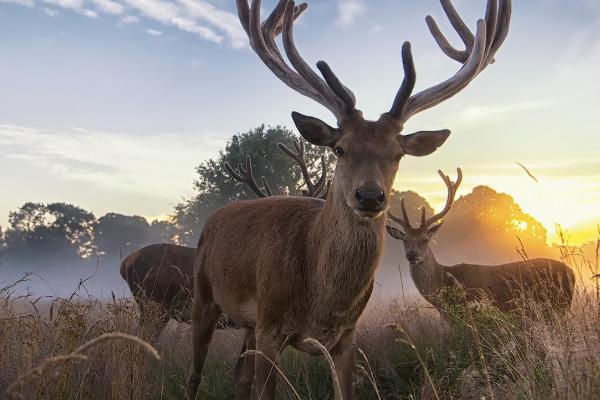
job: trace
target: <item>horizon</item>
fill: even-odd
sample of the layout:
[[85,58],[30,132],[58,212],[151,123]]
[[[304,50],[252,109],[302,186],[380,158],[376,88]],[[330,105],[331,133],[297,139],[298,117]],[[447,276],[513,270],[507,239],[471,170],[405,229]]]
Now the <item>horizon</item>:
[[[232,1],[84,0],[0,0],[0,46],[4,59],[0,69],[0,178],[5,184],[0,202],[0,226],[6,227],[7,215],[28,201],[73,203],[100,216],[110,211],[153,218],[170,214],[179,199],[192,195],[195,166],[216,155],[231,136],[263,124],[293,127],[289,112],[294,110],[332,121],[326,110],[282,85],[249,49]],[[599,126],[600,82],[594,77],[600,60],[600,4],[592,0],[570,2],[536,0],[515,6],[510,36],[490,67],[459,95],[409,122],[404,132],[448,128],[453,132],[448,142],[433,155],[423,159],[406,158],[401,162],[394,189],[416,191],[438,209],[444,203],[445,189],[436,172],[439,168],[452,176],[459,165],[466,176],[459,196],[482,184],[512,196],[524,211],[544,224],[552,241],[557,223],[570,232],[574,244],[596,239],[600,210],[600,151]],[[400,48],[404,40],[412,41],[418,75],[417,86],[419,90],[451,76],[459,67],[442,54],[428,32],[423,17],[431,13],[453,41],[457,42],[436,0],[403,4],[389,0],[374,3],[361,0],[311,1],[295,32],[299,49],[311,64],[322,58],[328,61],[341,79],[356,92],[360,108],[371,118],[387,110],[402,79]],[[470,26],[484,13],[485,2],[455,2]],[[537,184],[517,163],[521,163],[538,179]],[[263,7],[268,10],[274,1],[267,1]]]

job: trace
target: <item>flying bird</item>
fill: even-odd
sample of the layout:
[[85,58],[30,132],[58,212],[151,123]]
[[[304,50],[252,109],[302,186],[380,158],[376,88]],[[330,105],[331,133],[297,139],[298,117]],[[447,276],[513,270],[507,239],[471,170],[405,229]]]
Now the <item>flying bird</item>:
[[515,163],[522,168],[528,175],[529,176],[537,183],[539,183],[538,179],[522,164],[518,162]]

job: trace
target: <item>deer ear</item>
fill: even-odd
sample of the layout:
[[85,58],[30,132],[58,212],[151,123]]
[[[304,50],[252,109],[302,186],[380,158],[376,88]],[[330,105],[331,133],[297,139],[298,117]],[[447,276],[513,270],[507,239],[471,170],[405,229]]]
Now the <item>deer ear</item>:
[[324,122],[316,118],[303,115],[293,111],[292,117],[297,128],[301,135],[310,143],[319,146],[333,146],[335,141],[334,136],[336,129],[330,126]]
[[451,132],[448,130],[441,130],[439,131],[422,131],[404,136],[402,136],[403,140],[403,146],[405,154],[419,157],[428,155],[432,153],[445,143]]
[[428,232],[431,236],[432,235],[436,234],[439,229],[440,229],[443,224],[443,222],[436,225],[435,225],[428,230]]
[[406,236],[406,234],[398,229],[393,227],[389,225],[386,225],[386,227],[388,234],[392,237],[397,240],[404,240]]

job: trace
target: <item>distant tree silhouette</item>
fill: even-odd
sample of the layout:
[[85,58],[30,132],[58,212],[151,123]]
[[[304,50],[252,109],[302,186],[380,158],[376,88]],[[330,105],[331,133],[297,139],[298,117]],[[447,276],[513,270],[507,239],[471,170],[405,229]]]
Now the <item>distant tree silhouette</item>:
[[[300,194],[304,183],[300,170],[292,159],[278,150],[277,144],[282,143],[293,149],[293,141],[300,137],[284,127],[267,127],[263,125],[244,133],[234,135],[216,159],[210,159],[195,168],[198,175],[194,183],[195,196],[177,205],[173,218],[176,228],[176,237],[179,242],[195,245],[201,228],[209,214],[218,208],[235,201],[256,198],[255,194],[243,184],[230,178],[223,166],[226,161],[236,168],[238,163],[245,163],[246,154],[252,156],[254,176],[260,184],[260,176],[265,176],[274,193],[279,194],[279,187],[287,189],[292,194]],[[313,179],[319,172],[319,162],[322,150],[306,143],[305,148],[306,159],[314,174]],[[329,164],[333,165],[333,155],[328,152]]]
[[137,250],[149,241],[151,234],[150,225],[145,218],[138,216],[130,216],[114,213],[109,213],[99,218],[94,228],[95,244],[97,250],[99,254],[112,254],[129,253],[132,249]]
[[478,186],[469,194],[458,199],[454,204],[439,234],[435,248],[438,253],[451,258],[453,262],[467,261],[472,262],[502,262],[520,258],[517,249],[524,249],[528,257],[547,255],[551,252],[547,244],[547,231],[542,224],[530,215],[526,214],[510,195],[497,192],[488,186]]
[[47,205],[40,203],[26,203],[17,211],[9,213],[9,227],[5,233],[7,259],[16,259],[31,262],[37,260],[41,262],[53,262],[57,259],[71,259],[83,257],[89,257],[93,255],[93,229],[95,222],[95,218],[93,214],[78,207],[67,203],[52,203]]

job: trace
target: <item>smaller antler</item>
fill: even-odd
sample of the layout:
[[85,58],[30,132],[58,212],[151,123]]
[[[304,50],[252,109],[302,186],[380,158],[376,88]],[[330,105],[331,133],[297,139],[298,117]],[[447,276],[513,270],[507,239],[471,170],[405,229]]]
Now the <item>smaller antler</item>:
[[410,224],[410,222],[405,206],[405,200],[403,197],[401,200],[401,207],[402,217],[400,217],[394,214],[390,211],[387,213],[390,218],[391,219],[406,229],[408,229],[412,228]]
[[440,212],[434,215],[428,219],[425,219],[425,214],[423,211],[422,217],[421,228],[427,228],[429,227],[446,216],[450,210],[454,201],[457,190],[460,185],[462,181],[462,170],[459,168],[457,168],[457,179],[454,183],[450,180],[449,176],[444,174],[440,169],[438,173],[443,180],[447,187],[448,192],[447,199],[444,209]]
[[[423,230],[428,229],[431,225],[445,217],[450,210],[454,201],[457,190],[462,181],[462,170],[457,167],[457,179],[454,183],[450,180],[449,176],[444,174],[440,169],[438,173],[446,185],[448,190],[446,205],[442,211],[427,219],[424,206],[421,209],[421,223],[419,229]],[[406,229],[412,229],[408,215],[405,206],[405,201],[402,197],[401,206],[402,217],[397,216],[388,210],[388,217]]]
[[278,148],[287,155],[296,161],[296,163],[300,166],[303,177],[307,187],[307,190],[303,191],[303,196],[306,197],[325,198],[329,189],[329,183],[327,180],[327,165],[325,156],[321,157],[322,174],[318,181],[315,184],[311,179],[307,164],[305,158],[305,153],[304,144],[299,141],[294,141],[295,152],[283,144],[279,143]]
[[245,168],[240,162],[236,170],[227,162],[225,162],[224,166],[229,175],[235,180],[244,183],[260,198],[272,197],[272,191],[267,182],[266,178],[262,175],[261,181],[265,191],[261,190],[256,181],[253,174],[251,155],[247,155]]

